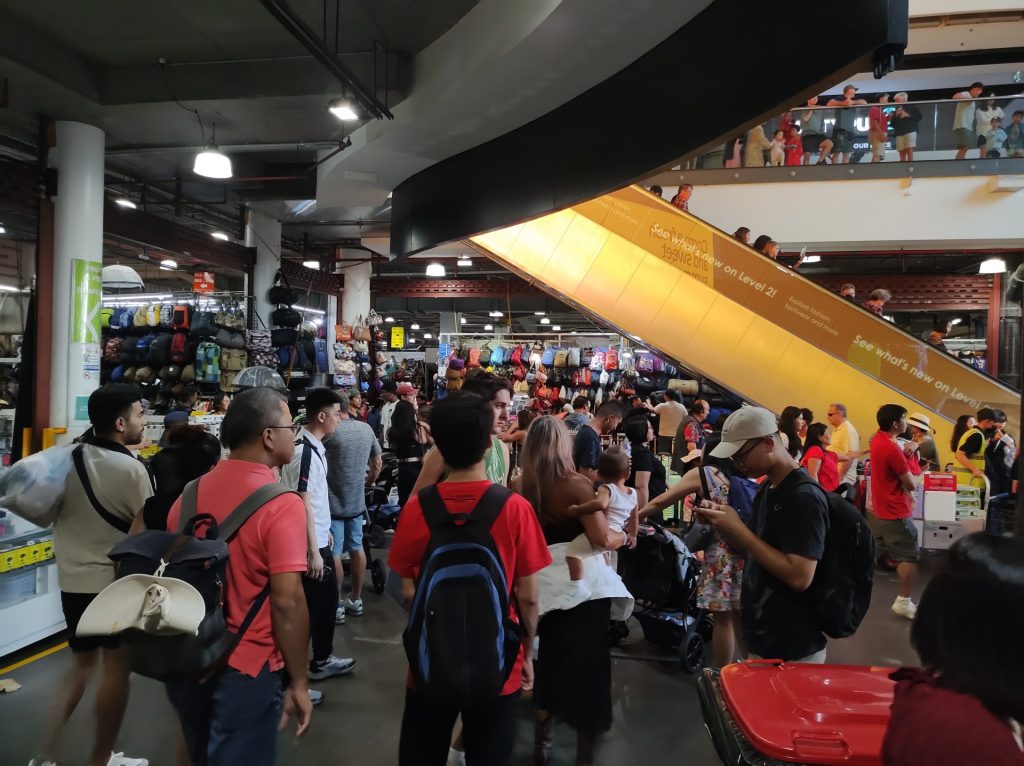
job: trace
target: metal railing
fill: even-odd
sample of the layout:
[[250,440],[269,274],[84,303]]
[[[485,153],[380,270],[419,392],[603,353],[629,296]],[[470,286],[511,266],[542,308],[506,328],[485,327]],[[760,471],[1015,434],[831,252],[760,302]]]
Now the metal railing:
[[[684,161],[683,169],[707,169],[871,162],[875,154],[885,161],[914,161],[1024,157],[1024,97],[1023,93],[1014,96],[912,101],[829,106],[831,99],[821,98],[818,105],[796,107],[743,134],[738,134],[722,145]],[[997,126],[992,126],[991,117],[1001,117]],[[969,129],[957,130],[957,125],[969,125]],[[957,154],[966,143],[963,157]],[[1014,112],[1022,113],[1015,119]]]

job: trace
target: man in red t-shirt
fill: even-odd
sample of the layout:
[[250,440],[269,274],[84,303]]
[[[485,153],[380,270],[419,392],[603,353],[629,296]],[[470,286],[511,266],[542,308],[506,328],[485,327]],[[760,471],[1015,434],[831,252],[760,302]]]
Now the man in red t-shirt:
[[907,431],[907,410],[900,405],[886,404],[879,409],[876,417],[879,429],[870,441],[870,483],[872,506],[868,519],[878,545],[886,550],[890,558],[896,562],[899,581],[899,593],[892,606],[893,612],[913,620],[917,608],[911,597],[919,556],[919,545],[917,532],[912,520],[913,494],[919,484],[921,471],[918,461],[906,459],[917,449],[917,443],[897,441],[897,437]]
[[869,144],[872,155],[871,162],[880,162],[884,160],[887,146],[888,122],[888,116],[885,110],[885,106],[888,102],[889,94],[882,94],[878,100],[878,105],[871,108],[868,113],[869,128],[868,132]]
[[[309,726],[312,710],[308,681],[309,620],[301,576],[307,569],[306,518],[304,504],[296,494],[288,493],[273,499],[253,514],[229,543],[226,591],[226,622],[230,631],[237,631],[258,595],[269,586],[269,602],[264,604],[230,656],[225,671],[212,681],[183,680],[167,683],[168,695],[179,714],[192,766],[218,764],[273,765],[278,726],[282,722],[282,668],[286,668],[291,682],[284,694],[284,719],[293,714],[297,716],[297,736],[301,736]],[[295,429],[285,399],[274,389],[258,388],[237,394],[221,426],[221,441],[230,451],[230,458],[222,461],[200,480],[195,511],[223,520],[253,491],[278,480],[273,470],[289,463],[294,451]],[[167,529],[176,531],[181,509],[180,498],[171,508]]]
[[[531,647],[537,625],[539,584],[536,573],[552,562],[539,523],[530,503],[517,494],[510,495],[490,530],[507,579],[508,592],[516,595],[519,614],[510,602],[510,617],[523,625],[523,647],[499,696],[490,704],[478,705],[471,709],[461,710],[418,693],[410,676],[402,724],[399,755],[399,766],[445,762],[456,717],[462,715],[467,761],[497,766],[506,762],[513,748],[515,715],[513,704],[522,686],[532,684],[533,670]],[[470,513],[492,483],[486,478],[484,456],[490,447],[494,412],[490,403],[475,395],[464,394],[439,401],[432,412],[432,435],[448,470],[448,477],[436,487],[447,510],[451,514]],[[412,601],[421,563],[431,536],[417,495],[412,496],[404,506],[389,554],[388,566],[403,578],[403,596]]]

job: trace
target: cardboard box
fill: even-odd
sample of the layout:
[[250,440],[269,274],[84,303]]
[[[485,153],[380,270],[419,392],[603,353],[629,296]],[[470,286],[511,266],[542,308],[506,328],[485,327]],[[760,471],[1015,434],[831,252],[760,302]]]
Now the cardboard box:
[[923,505],[925,521],[946,522],[952,522],[956,520],[957,493],[947,491],[931,491],[925,490]]
[[922,548],[933,550],[947,550],[958,540],[967,534],[963,524],[955,521],[943,522],[926,521],[924,523],[924,531],[922,541]]

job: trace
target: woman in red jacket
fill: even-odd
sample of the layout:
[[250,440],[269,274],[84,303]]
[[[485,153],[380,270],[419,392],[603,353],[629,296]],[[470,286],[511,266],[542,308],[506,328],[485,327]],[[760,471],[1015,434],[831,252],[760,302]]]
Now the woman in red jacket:
[[883,743],[883,761],[886,766],[960,766],[967,763],[989,766],[1024,766],[1024,753],[1019,722],[1024,720],[1024,655],[1019,644],[1024,633],[1024,541],[976,533],[958,541],[950,551],[947,568],[931,580],[921,599],[911,633],[912,642],[920,657],[923,668],[903,668],[892,675],[897,682],[890,724]]

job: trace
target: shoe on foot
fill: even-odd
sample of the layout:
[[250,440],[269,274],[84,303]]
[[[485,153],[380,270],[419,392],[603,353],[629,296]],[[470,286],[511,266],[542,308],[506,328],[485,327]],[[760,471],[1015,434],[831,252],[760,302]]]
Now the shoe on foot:
[[466,760],[465,753],[450,747],[448,757],[446,762],[446,766],[466,766]]
[[559,594],[555,603],[561,604],[560,608],[568,610],[585,602],[590,599],[592,594],[587,585],[584,581],[574,581],[570,580],[566,584],[564,588]]
[[312,706],[316,707],[322,703],[324,699],[324,696],[322,692],[317,690],[309,689],[309,695]]
[[335,623],[336,625],[340,625],[345,624],[346,620],[346,610],[345,606],[339,604],[336,610]]
[[891,608],[894,613],[908,619],[913,620],[916,616],[917,605],[915,605],[910,597],[896,597],[896,598]]
[[148,759],[133,758],[125,756],[124,753],[112,753],[110,758],[108,761],[107,766],[148,766]]
[[352,672],[356,663],[354,659],[350,658],[339,658],[332,655],[325,660],[321,662],[314,661],[310,663],[309,670],[309,677],[314,680],[321,680],[337,676],[346,675]]
[[342,603],[343,608],[345,612],[354,616],[362,616],[364,612],[363,600],[361,598],[353,600],[351,597],[346,597]]

